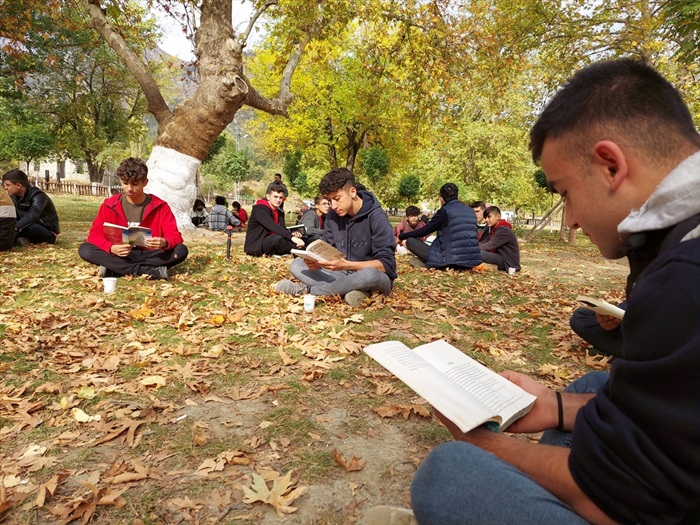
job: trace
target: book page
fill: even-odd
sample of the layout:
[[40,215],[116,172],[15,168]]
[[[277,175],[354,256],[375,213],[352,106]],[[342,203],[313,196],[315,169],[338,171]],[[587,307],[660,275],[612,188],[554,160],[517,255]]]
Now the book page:
[[[490,410],[477,399],[467,394],[464,389],[453,381],[446,378],[444,374],[421,357],[421,355],[397,341],[388,341],[367,346],[364,351],[390,371],[434,407],[458,426],[462,431],[466,432],[495,417],[496,413]],[[462,354],[456,348],[451,347],[456,352]]]
[[345,258],[344,254],[330,244],[320,239],[318,239],[307,246],[306,251],[313,253],[318,256],[319,260],[327,261]]
[[313,253],[303,250],[295,249],[291,249],[291,253],[300,257],[306,260],[312,261],[316,262],[314,261],[322,260],[317,256]]
[[507,423],[516,419],[523,409],[534,402],[535,397],[526,392],[516,385],[463,353],[445,341],[441,340],[417,347],[414,351],[429,363],[458,385],[467,393],[484,405],[494,414],[499,414],[503,422]]

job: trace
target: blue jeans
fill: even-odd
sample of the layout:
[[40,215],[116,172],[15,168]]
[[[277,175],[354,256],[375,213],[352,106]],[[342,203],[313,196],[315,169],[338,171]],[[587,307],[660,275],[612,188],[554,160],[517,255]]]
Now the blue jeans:
[[[411,486],[411,500],[414,513],[419,525],[443,525],[496,524],[500,525],[583,524],[588,523],[564,503],[539,485],[527,475],[488,452],[464,442],[452,441],[441,445],[434,449],[418,469]],[[565,392],[589,393],[597,391],[607,380],[608,374],[604,372],[592,372],[578,379],[566,388]],[[540,442],[558,446],[569,446],[571,433],[551,430],[545,432]]]
[[297,258],[290,264],[290,272],[295,277],[310,288],[310,294],[321,296],[338,294],[343,296],[349,292],[355,290],[371,292],[375,290],[385,295],[390,294],[392,287],[392,283],[387,274],[374,268],[367,268],[355,271],[329,271],[321,268],[315,271],[310,270],[302,258]]

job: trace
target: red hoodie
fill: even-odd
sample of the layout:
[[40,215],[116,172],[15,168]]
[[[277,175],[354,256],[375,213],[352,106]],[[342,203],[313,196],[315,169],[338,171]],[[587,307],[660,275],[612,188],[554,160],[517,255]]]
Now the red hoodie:
[[[178,244],[182,243],[183,239],[177,227],[176,220],[168,204],[157,196],[149,194],[151,199],[144,209],[143,216],[140,226],[151,228],[153,237],[161,237],[166,239],[167,243],[166,249],[171,249]],[[88,234],[87,241],[108,253],[114,243],[105,237],[103,223],[107,222],[123,226],[129,226],[121,202],[121,193],[105,199],[101,206]]]

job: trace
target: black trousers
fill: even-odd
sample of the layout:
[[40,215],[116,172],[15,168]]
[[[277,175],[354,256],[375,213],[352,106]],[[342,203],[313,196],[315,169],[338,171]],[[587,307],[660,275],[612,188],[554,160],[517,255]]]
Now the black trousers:
[[262,247],[263,255],[284,255],[289,254],[296,245],[290,240],[288,240],[277,234],[267,236],[263,240],[263,245]]
[[85,242],[80,246],[78,252],[80,257],[87,262],[100,266],[104,266],[109,270],[118,275],[152,275],[156,267],[165,266],[169,268],[181,263],[187,258],[188,252],[187,247],[183,244],[176,245],[173,249],[165,250],[134,249],[125,257],[121,257],[110,254],[90,243]]

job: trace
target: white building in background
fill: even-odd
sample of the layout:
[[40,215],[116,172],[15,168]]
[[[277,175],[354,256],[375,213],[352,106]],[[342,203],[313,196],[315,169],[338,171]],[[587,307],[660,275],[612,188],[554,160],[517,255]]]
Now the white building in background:
[[[43,181],[55,182],[59,181],[90,184],[90,177],[85,163],[79,162],[75,163],[70,160],[53,161],[45,160],[30,162],[29,171],[27,174],[30,179],[39,179]],[[26,165],[18,167],[19,169],[26,170]]]

